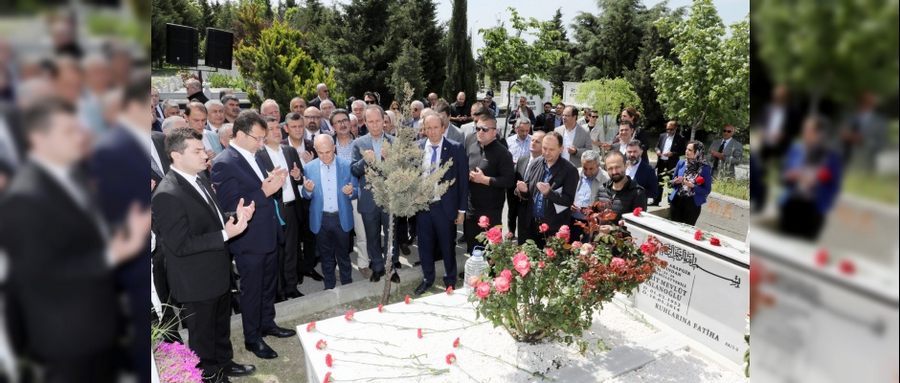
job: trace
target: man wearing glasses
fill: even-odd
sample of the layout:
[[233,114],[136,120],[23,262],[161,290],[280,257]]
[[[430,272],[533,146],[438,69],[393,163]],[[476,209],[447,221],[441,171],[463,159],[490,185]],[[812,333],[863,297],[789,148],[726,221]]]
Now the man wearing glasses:
[[736,128],[733,125],[729,124],[722,129],[722,137],[713,141],[710,147],[710,154],[712,158],[712,174],[714,178],[725,177],[733,177],[735,165],[741,162],[743,155],[743,148],[741,142],[732,137]]
[[307,104],[309,106],[313,106],[319,108],[322,101],[326,100],[330,100],[329,91],[327,84],[321,83],[316,86],[317,93],[317,97],[310,100]]
[[[677,122],[671,119],[666,125],[665,132],[660,135],[655,151],[657,155],[656,172],[657,170],[657,178],[661,180],[666,173],[671,173],[676,166],[680,157],[684,152],[686,148],[686,144],[684,140],[677,132]],[[661,187],[654,196],[649,196],[654,199],[654,204],[658,206],[661,198]],[[670,179],[674,177],[670,174]]]
[[487,216],[492,225],[502,224],[502,211],[507,188],[513,187],[515,183],[515,170],[510,152],[497,139],[497,121],[490,113],[483,113],[475,125],[477,142],[466,148],[469,167],[469,190],[468,207],[464,223],[464,235],[467,246],[466,252],[471,254],[473,249],[478,242],[475,237],[483,230],[478,226],[478,221],[481,216]]

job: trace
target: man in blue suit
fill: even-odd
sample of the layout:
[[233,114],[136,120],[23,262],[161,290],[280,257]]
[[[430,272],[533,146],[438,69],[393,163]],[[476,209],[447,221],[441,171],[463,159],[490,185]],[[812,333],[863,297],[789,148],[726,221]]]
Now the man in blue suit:
[[357,197],[358,189],[358,180],[351,174],[350,163],[344,159],[336,157],[334,141],[330,135],[318,135],[313,139],[318,158],[306,164],[304,168],[306,175],[301,193],[303,198],[310,199],[310,211],[309,215],[310,229],[317,237],[316,250],[321,260],[325,289],[333,289],[336,284],[334,271],[336,262],[339,269],[342,286],[351,283],[351,265],[349,255],[350,232],[354,225],[351,200]]
[[641,145],[641,141],[634,139],[628,143],[626,148],[627,162],[628,166],[626,170],[626,174],[639,185],[645,189],[645,194],[648,198],[647,204],[653,204],[652,199],[656,197],[659,189],[658,180],[656,173],[650,165],[648,161],[644,160],[642,156],[643,152]]
[[427,139],[420,141],[419,145],[423,150],[423,169],[430,169],[435,166],[440,166],[452,160],[452,164],[442,178],[442,182],[453,182],[444,195],[434,198],[428,210],[416,214],[419,252],[424,277],[423,281],[415,290],[415,295],[420,295],[433,285],[435,276],[433,253],[435,248],[442,253],[445,271],[443,279],[444,286],[456,286],[457,270],[455,255],[450,249],[454,240],[450,235],[451,226],[463,223],[468,202],[468,159],[461,145],[442,136],[447,127],[438,115],[428,115],[423,122],[423,129]]
[[233,126],[233,144],[217,156],[213,163],[211,176],[220,206],[235,206],[241,198],[255,202],[256,211],[245,232],[229,241],[229,251],[233,256],[240,276],[242,320],[246,348],[258,357],[265,359],[274,359],[278,354],[263,341],[263,336],[289,337],[295,335],[295,331],[278,327],[275,323],[275,310],[274,306],[278,268],[276,248],[280,231],[276,215],[274,194],[280,190],[287,175],[287,169],[277,167],[267,174],[262,171],[263,167],[256,160],[255,153],[260,149],[267,132],[265,121],[256,112],[248,111],[239,115]]
[[[369,105],[364,112],[368,133],[353,141],[352,152],[351,173],[359,180],[361,187],[357,208],[363,219],[365,231],[368,254],[372,271],[370,281],[377,282],[385,273],[385,264],[389,223],[389,214],[375,204],[372,191],[364,187],[366,183],[365,175],[366,169],[370,164],[381,161],[384,157],[386,146],[393,142],[393,137],[384,134],[383,109],[377,105]],[[399,276],[396,272],[396,266],[400,263],[395,245],[393,252],[394,274],[390,277],[399,283]]]

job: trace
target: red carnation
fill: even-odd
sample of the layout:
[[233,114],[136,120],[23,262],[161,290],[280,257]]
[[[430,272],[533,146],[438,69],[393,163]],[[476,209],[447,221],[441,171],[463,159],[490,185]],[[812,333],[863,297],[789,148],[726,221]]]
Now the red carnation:
[[411,303],[411,299],[409,295],[406,295],[404,299],[405,304],[409,304]]
[[322,339],[320,339],[316,344],[316,348],[320,350],[324,350],[327,346],[327,342]]
[[333,358],[331,354],[329,354],[331,353],[327,354],[325,358],[325,362],[328,367],[332,367],[333,363]]
[[419,339],[423,338],[423,332],[421,328],[418,328],[417,331],[417,336]]
[[714,246],[721,246],[720,240],[716,237],[712,237],[711,239],[710,237],[710,244]]
[[347,311],[344,316],[347,321],[352,321],[353,319],[354,314],[354,310],[352,309],[351,309]]
[[702,240],[703,235],[702,231],[698,229],[695,233],[694,235],[694,239],[700,241],[698,240]]
[[816,175],[817,177],[818,182],[822,183],[826,183],[830,181],[832,179],[832,175],[829,169],[825,167],[820,167]]
[[633,211],[633,215],[636,217],[640,217],[643,210],[641,207],[636,207]]
[[329,371],[330,372],[326,372],[323,382],[323,383],[327,383],[332,382],[331,376],[331,372]]
[[383,312],[383,304],[379,304],[378,307],[378,311],[379,313]]
[[851,260],[847,259],[843,259],[839,264],[839,270],[845,275],[852,275],[854,274],[856,270],[855,265]]
[[542,223],[539,227],[539,231],[540,233],[544,233],[548,231],[549,229],[549,225],[545,223]]
[[460,339],[458,336],[453,342],[453,346],[454,348],[458,348],[460,344]]
[[815,262],[818,266],[822,267],[826,266],[829,262],[830,259],[828,251],[825,249],[821,249],[816,253],[815,258]]
[[446,294],[448,295],[452,295],[454,291],[454,289],[452,285],[451,285],[446,288]]
[[456,360],[456,358],[455,354],[451,353],[449,353],[446,357],[445,359],[447,364],[449,365],[453,364]]
[[705,183],[705,179],[700,175],[697,175],[695,179],[695,185],[700,186],[704,184]]
[[316,326],[316,322],[314,320],[307,325],[306,330],[307,332],[311,332],[315,330]]

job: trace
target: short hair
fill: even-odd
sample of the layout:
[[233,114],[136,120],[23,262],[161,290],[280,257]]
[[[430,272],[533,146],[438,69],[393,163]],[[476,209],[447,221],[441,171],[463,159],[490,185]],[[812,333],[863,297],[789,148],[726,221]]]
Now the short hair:
[[51,117],[55,114],[67,114],[74,115],[76,111],[75,107],[71,104],[61,99],[54,98],[34,104],[25,109],[22,117],[22,121],[26,132],[30,133],[37,132],[45,132],[49,130],[51,126]]
[[449,103],[445,100],[441,98],[434,102],[434,104],[430,107],[437,113],[444,113],[449,115],[450,109]]
[[213,106],[223,106],[224,108],[224,104],[219,100],[211,99],[213,100],[208,100],[204,105],[205,109],[209,109]]
[[326,104],[330,104],[333,106],[335,106],[333,102],[329,99],[325,99],[327,100],[323,100],[320,102],[319,109],[320,109]]
[[198,140],[202,141],[203,137],[200,133],[193,129],[188,127],[180,127],[182,128],[177,128],[170,131],[165,135],[165,154],[171,158],[171,153],[175,152],[183,154],[187,146],[186,140]]
[[622,110],[625,112],[632,118],[634,124],[637,124],[640,118],[640,115],[638,111],[633,107],[627,107]]
[[424,103],[418,100],[415,100],[410,103],[411,108],[416,108],[417,106],[419,110],[424,109]]
[[625,160],[625,156],[620,151],[616,150],[609,150],[604,156],[604,165],[608,164],[611,157],[619,157],[622,161],[624,164]]
[[164,132],[168,132],[175,123],[175,122],[179,120],[184,121],[186,122],[183,117],[179,116],[171,116],[164,119],[161,125],[161,130]]
[[184,83],[186,88],[189,86],[193,87],[197,87],[201,86],[201,85],[200,81],[194,78],[188,78]]
[[632,146],[636,146],[639,148],[643,149],[641,141],[636,139],[632,139],[627,143],[626,147]]
[[299,113],[291,112],[285,115],[285,122],[292,121],[303,120],[303,115]]
[[239,99],[233,94],[226,94],[220,98],[220,101],[224,104],[225,104],[230,101],[234,101],[240,103]]
[[492,113],[483,113],[479,115],[478,121],[494,121],[496,125],[496,119]]
[[625,121],[621,121],[618,125],[619,127],[626,126],[631,129],[633,130],[635,129],[633,124],[631,122]]
[[189,116],[191,115],[191,109],[196,109],[200,111],[204,114],[208,114],[210,113],[206,111],[206,106],[197,101],[190,101],[184,108],[184,115]]
[[257,112],[252,110],[247,110],[240,113],[233,123],[233,136],[237,136],[237,132],[243,132],[249,136],[254,125],[258,125],[267,130],[267,124]]
[[562,102],[558,102],[556,105],[557,107],[562,106],[563,108],[567,107],[565,106],[567,105]]
[[359,99],[355,99],[351,104],[351,109],[357,106],[357,105],[361,105],[364,109],[366,106],[366,105],[364,101]]
[[525,117],[521,118],[519,118],[516,122],[516,127],[518,127],[526,124],[531,125],[531,122],[529,118]]
[[548,105],[552,107],[554,105],[551,102],[547,101],[548,102],[544,102],[543,105],[544,106],[548,106]]
[[598,162],[600,159],[600,154],[596,151],[592,150],[588,150],[583,153],[581,157],[581,161],[582,163],[589,162]]
[[373,109],[378,110],[381,115],[383,116],[384,114],[384,110],[380,105],[376,104],[371,104],[366,106],[364,113],[368,111]]
[[221,137],[225,134],[224,133],[233,129],[233,123],[223,123],[217,130],[217,134]]
[[485,108],[484,104],[479,102],[474,102],[470,108],[470,113],[473,109],[476,112],[472,112],[472,116],[480,116],[484,114],[488,114],[490,113],[485,113]]
[[349,119],[351,114],[346,109],[340,108],[336,108],[338,109],[333,110],[329,117],[329,121],[333,126],[334,122],[334,119],[337,115],[342,114],[347,115]]
[[265,99],[260,106],[260,112],[262,112],[263,108],[264,108],[269,105],[274,105],[279,111],[280,113],[280,108],[278,104],[275,100],[271,99]]
[[545,139],[548,137],[553,137],[557,140],[560,147],[562,147],[564,142],[563,139],[562,135],[554,131],[546,133],[546,134],[544,138]]
[[573,117],[577,117],[579,112],[577,107],[570,105],[571,106],[566,106],[564,110],[565,112],[565,109],[570,109],[571,113]]
[[324,83],[319,83],[318,85],[317,83],[316,90],[317,92],[322,90],[323,88],[327,88],[327,85]]
[[[230,88],[225,88],[227,89],[222,89],[219,93],[219,98],[223,103],[224,104],[225,103],[224,98],[229,95],[233,96],[234,92],[234,90]],[[236,98],[235,96],[235,100],[237,100]]]
[[150,101],[150,94],[147,93],[147,89],[150,85],[150,79],[144,76],[129,79],[122,94],[122,105],[123,107],[133,102],[145,105]]

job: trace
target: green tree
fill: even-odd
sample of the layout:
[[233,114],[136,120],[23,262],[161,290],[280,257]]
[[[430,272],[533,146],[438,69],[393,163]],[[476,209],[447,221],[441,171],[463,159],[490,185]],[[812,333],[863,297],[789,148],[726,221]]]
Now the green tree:
[[633,68],[638,56],[643,35],[642,24],[642,16],[646,9],[639,0],[598,0],[600,11],[599,16],[583,13],[577,16],[574,24],[577,49],[576,57],[572,62],[571,74],[582,80],[621,77],[626,70]]
[[[542,22],[533,18],[523,19],[514,8],[509,8],[511,25],[514,32],[510,34],[502,22],[497,27],[478,30],[483,37],[485,46],[478,51],[483,62],[486,75],[494,81],[505,80],[511,80],[507,90],[507,111],[511,104],[511,89],[516,83],[524,78],[546,78],[550,68],[562,58],[566,57],[567,53],[561,50],[547,47],[552,47],[552,42],[558,39],[559,33],[549,21]],[[525,33],[535,36],[536,40],[532,43],[527,43]]]
[[426,89],[422,65],[421,66],[422,58],[421,51],[413,44],[407,44],[402,47],[396,60],[390,64],[391,76],[389,86],[390,91],[394,98],[399,100],[406,89],[410,89],[413,94],[421,94]]
[[388,26],[385,22],[388,18],[388,10],[396,0],[379,1],[375,0],[353,0],[348,4],[344,4],[342,17],[337,23],[336,35],[332,35],[331,62],[335,65],[341,88],[348,94],[361,97],[365,91],[374,91],[380,94],[387,94],[390,75],[388,64],[395,58],[386,48],[384,42],[387,38]]
[[[563,82],[569,80],[570,60],[560,57],[549,70],[548,75],[548,80],[552,85],[552,93],[559,94],[563,94]],[[567,52],[571,55],[575,50],[575,46],[568,39],[567,32],[562,22],[561,8],[557,8],[556,12],[550,21],[552,29],[557,30],[557,38],[552,43],[553,47],[562,51]]]
[[898,55],[900,13],[896,1],[860,0],[841,0],[829,2],[825,5],[812,0],[784,1],[761,0],[753,5],[751,15],[760,58],[775,83],[782,84],[810,95],[811,110],[816,110],[822,97],[847,103],[866,90],[885,96],[897,95],[900,67]]
[[[446,54],[443,49],[442,39],[443,31],[437,23],[436,18],[436,3],[432,0],[399,0],[389,11],[390,15],[388,21],[389,27],[388,38],[385,43],[392,56],[398,59],[402,48],[412,44],[420,53],[421,58],[419,65],[424,81],[420,87],[410,81],[413,86],[415,92],[414,96],[424,97],[427,90],[432,89],[442,89],[445,77]],[[392,99],[398,99],[402,97],[402,93],[395,93],[400,90],[399,83],[392,82]]]
[[166,45],[166,24],[169,23],[190,26],[195,26],[200,25],[202,19],[200,9],[196,3],[186,0],[153,0],[151,14],[151,60],[156,62],[161,66],[165,57]]
[[297,43],[307,37],[301,32],[290,28],[284,23],[276,21],[270,28],[263,30],[258,39],[252,44],[242,41],[235,52],[235,57],[239,63],[239,71],[248,84],[255,83],[256,87],[249,85],[248,96],[254,105],[260,105],[263,97],[276,100],[282,110],[288,110],[289,102],[295,95],[310,98],[315,94],[315,88],[318,83],[324,83],[334,90],[336,84],[333,73],[307,54]]
[[442,95],[449,100],[455,100],[457,92],[462,91],[471,99],[476,93],[476,75],[475,62],[472,52],[471,35],[467,34],[467,0],[454,0],[452,15],[449,26],[449,31],[446,49],[446,79],[444,83]]
[[682,21],[670,18],[659,19],[656,24],[662,36],[669,38],[673,45],[671,60],[659,56],[650,61],[654,71],[652,76],[658,95],[658,99],[668,115],[691,125],[691,140],[697,129],[718,128],[727,123],[745,127],[749,126],[749,21],[745,20],[732,25],[731,37],[727,37],[725,28],[713,5],[711,0],[694,0],[689,18]]
[[590,105],[593,111],[597,111],[602,116],[601,121],[604,124],[615,123],[615,118],[619,112],[620,106],[623,105],[633,106],[640,111],[642,110],[641,99],[628,81],[622,78],[617,78],[613,79],[606,79],[594,80],[582,83],[578,88],[575,98],[577,102]]

